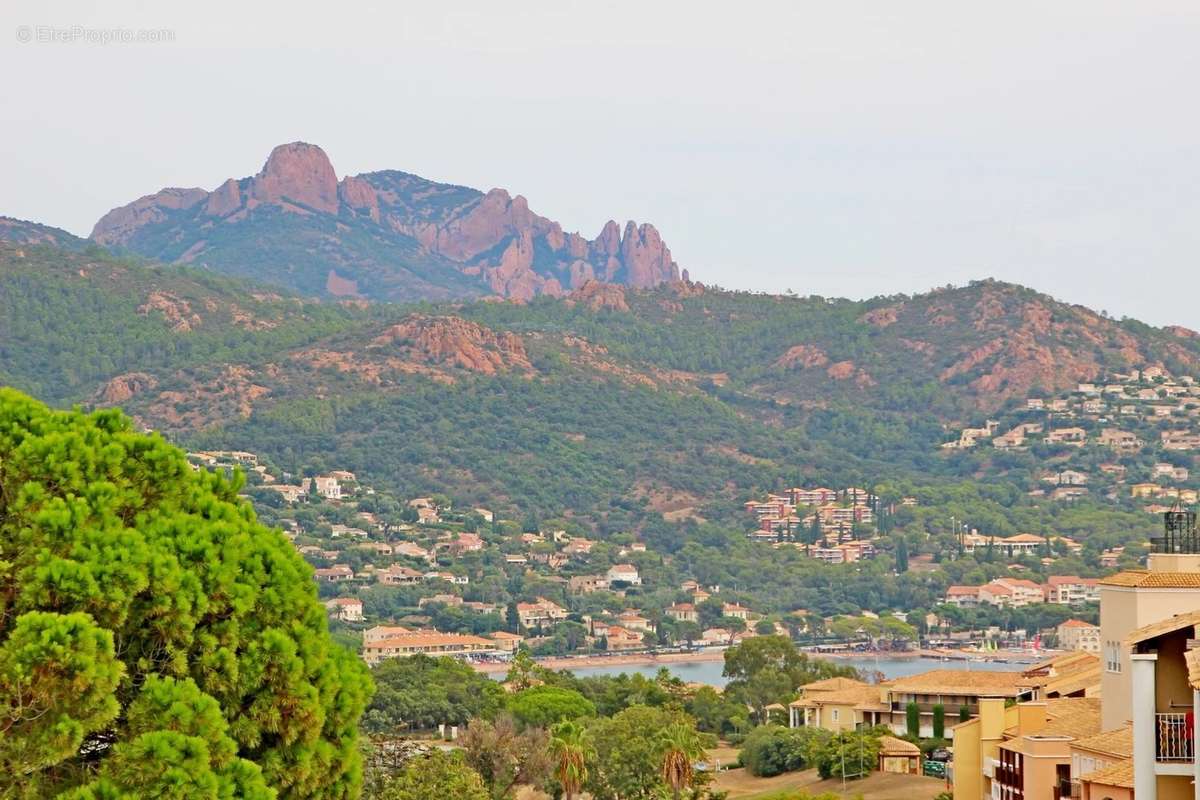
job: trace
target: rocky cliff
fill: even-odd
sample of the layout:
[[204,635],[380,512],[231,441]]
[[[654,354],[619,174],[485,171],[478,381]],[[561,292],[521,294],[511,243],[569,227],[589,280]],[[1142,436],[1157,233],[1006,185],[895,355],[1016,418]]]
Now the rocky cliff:
[[392,300],[443,299],[489,295],[526,301],[538,295],[562,296],[594,280],[643,289],[680,278],[680,272],[659,232],[652,225],[609,221],[592,241],[530,210],[525,198],[497,188],[485,193],[470,188],[437,183],[400,171],[382,171],[338,178],[324,150],[314,145],[298,142],[275,147],[259,174],[239,180],[229,179],[211,192],[197,188],[167,188],[109,212],[96,223],[90,238],[103,245],[123,247],[160,260],[203,264],[222,271],[280,284],[308,293]]

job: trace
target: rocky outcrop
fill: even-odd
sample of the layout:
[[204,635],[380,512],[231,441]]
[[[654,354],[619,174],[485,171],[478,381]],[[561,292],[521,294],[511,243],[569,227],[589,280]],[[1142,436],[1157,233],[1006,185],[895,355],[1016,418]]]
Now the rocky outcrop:
[[1187,327],[1176,325],[1165,326],[1163,330],[1168,333],[1177,337],[1185,339],[1193,339],[1200,338],[1200,333]]
[[426,364],[452,366],[488,375],[511,370],[533,372],[523,341],[519,336],[510,332],[497,332],[459,317],[414,315],[389,327],[371,341],[370,348],[381,348],[388,352],[399,354],[402,359]]
[[811,345],[804,344],[794,346],[790,348],[774,362],[774,366],[780,368],[810,368],[823,366],[829,363],[829,358],[821,348]]
[[[337,265],[337,274],[369,298],[374,290],[383,299],[396,299],[387,293],[389,272],[414,269],[428,280],[430,262],[478,280],[478,288],[505,298],[525,301],[539,295],[561,296],[596,280],[643,288],[680,280],[680,271],[659,232],[650,224],[607,222],[593,241],[531,211],[525,198],[497,188],[484,193],[468,188],[435,183],[406,173],[387,171],[348,176],[340,181],[323,149],[300,141],[275,147],[259,174],[241,180],[229,179],[211,193],[197,188],[164,190],[107,213],[93,228],[92,239],[103,244],[129,247],[153,258],[203,263],[224,225],[280,225],[278,218],[255,213],[256,209],[275,209],[313,219],[312,244],[304,245],[265,229],[261,235],[234,237],[233,252],[217,250],[220,263],[254,262],[266,258],[286,265],[277,273],[294,275],[293,264],[319,249],[327,271]],[[311,290],[323,286],[326,294],[345,294],[347,283],[328,282],[324,273],[294,279]],[[382,245],[361,250],[339,237],[354,226]],[[288,250],[292,246],[304,248],[301,256]]]
[[253,201],[260,203],[283,204],[297,204],[328,213],[337,214],[339,208],[338,181],[332,165],[323,150],[315,145],[299,142],[277,146],[270,155],[261,172],[252,179],[248,193]]
[[166,188],[154,194],[145,196],[127,205],[108,212],[95,224],[90,239],[107,246],[128,244],[132,237],[142,229],[167,220],[167,212],[191,208],[207,200],[208,193],[199,188]]
[[592,311],[598,311],[604,309],[618,311],[630,311],[624,290],[620,285],[609,284],[593,280],[585,283],[568,296],[567,304],[572,306],[578,303],[583,305]]
[[201,324],[201,317],[193,311],[190,303],[168,292],[156,291],[150,293],[145,302],[137,308],[137,312],[142,315],[147,315],[153,312],[160,312],[170,325],[173,331],[181,333],[189,332]]
[[96,402],[103,404],[115,404],[125,402],[145,392],[156,388],[158,384],[157,378],[147,373],[139,372],[131,372],[111,378],[96,394]]

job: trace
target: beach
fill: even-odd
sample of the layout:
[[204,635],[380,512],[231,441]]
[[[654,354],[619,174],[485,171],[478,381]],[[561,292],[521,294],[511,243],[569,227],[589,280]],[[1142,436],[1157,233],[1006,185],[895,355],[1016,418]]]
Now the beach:
[[[581,669],[634,666],[641,667],[685,663],[698,663],[724,660],[724,649],[713,649],[703,651],[684,653],[663,653],[659,654],[645,653],[542,658],[536,659],[538,665],[555,670],[572,670]],[[487,662],[473,664],[477,671],[488,673],[507,672],[510,665],[506,662]]]

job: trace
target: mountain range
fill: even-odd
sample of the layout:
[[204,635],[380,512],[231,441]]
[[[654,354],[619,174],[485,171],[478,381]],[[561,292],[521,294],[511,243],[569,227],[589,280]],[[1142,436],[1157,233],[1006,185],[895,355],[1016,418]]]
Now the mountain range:
[[439,300],[493,296],[524,301],[540,295],[561,296],[593,279],[645,289],[682,276],[667,246],[653,225],[627,222],[623,228],[610,219],[593,240],[564,230],[560,224],[531,211],[525,198],[497,188],[485,193],[467,187],[438,183],[404,172],[388,170],[338,178],[326,153],[315,145],[298,142],[276,146],[256,176],[227,180],[211,192],[201,188],[165,188],[108,212],[94,225],[91,241],[166,262],[191,264],[316,296],[394,301]]

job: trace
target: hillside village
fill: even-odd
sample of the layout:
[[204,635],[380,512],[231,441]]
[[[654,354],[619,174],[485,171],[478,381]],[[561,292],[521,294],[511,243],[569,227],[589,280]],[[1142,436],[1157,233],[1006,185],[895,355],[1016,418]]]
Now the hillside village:
[[[979,586],[950,585],[942,601],[946,610],[912,618],[904,609],[820,617],[799,608],[783,615],[754,608],[742,593],[690,579],[667,583],[662,555],[629,534],[598,541],[554,524],[508,520],[483,507],[459,509],[444,495],[394,499],[359,481],[352,471],[333,469],[303,477],[279,471],[252,452],[206,451],[188,453],[195,469],[241,470],[248,478],[243,494],[254,502],[263,520],[280,528],[310,565],[335,631],[369,663],[418,653],[456,656],[475,661],[506,660],[522,647],[540,656],[588,655],[729,647],[755,635],[778,634],[811,641],[816,651],[911,649],[921,645],[962,649],[993,641],[1019,645],[1040,634],[1050,643],[1063,642],[1062,630],[976,630],[956,623],[952,611],[984,607],[1020,608],[1039,603],[1058,604],[1094,617],[1097,579],[1052,574],[1043,585],[1023,578],[1001,577]],[[795,487],[743,505],[754,525],[746,537],[757,546],[796,549],[815,561],[834,566],[876,558],[882,541],[878,519],[896,511],[862,488]],[[963,553],[994,552],[1008,559],[1035,557],[1044,552],[1078,553],[1079,545],[1065,536],[1048,541],[1028,534],[999,538],[971,532],[960,537]],[[899,507],[916,507],[916,498],[904,497]]]
[[1174,376],[1161,366],[1150,366],[1109,376],[1105,381],[1079,383],[1074,392],[1053,396],[1032,396],[978,427],[965,427],[940,447],[951,457],[964,452],[975,453],[1001,468],[1024,467],[1021,454],[1033,454],[1037,467],[1029,479],[1028,495],[1066,502],[1089,498],[1102,502],[1140,508],[1157,515],[1177,504],[1194,505],[1200,497],[1200,482],[1193,476],[1195,452],[1200,451],[1200,383],[1191,375]]

